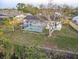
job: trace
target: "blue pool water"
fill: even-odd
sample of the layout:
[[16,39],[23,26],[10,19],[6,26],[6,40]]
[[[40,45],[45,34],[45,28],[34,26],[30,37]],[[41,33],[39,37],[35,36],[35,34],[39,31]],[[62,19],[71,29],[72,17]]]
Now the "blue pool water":
[[31,25],[29,24],[24,26],[24,30],[26,30],[36,32],[42,32],[43,31],[43,27],[40,25],[41,26],[37,25]]

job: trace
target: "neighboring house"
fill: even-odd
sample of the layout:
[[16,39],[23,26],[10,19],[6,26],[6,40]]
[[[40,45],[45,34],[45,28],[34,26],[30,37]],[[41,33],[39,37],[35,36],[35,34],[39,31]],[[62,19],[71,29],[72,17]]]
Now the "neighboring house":
[[5,18],[7,18],[7,15],[3,14],[0,14],[0,19]]
[[78,24],[78,16],[76,16],[72,18],[72,21],[76,24]]
[[22,26],[22,29],[25,30],[37,32],[42,32],[44,28],[43,23],[37,16],[29,15],[27,15],[24,19]]
[[12,17],[22,14],[22,12],[15,9],[2,9],[1,11],[0,9],[0,13],[3,14],[7,14],[7,15]]
[[21,14],[19,15],[18,15],[14,17],[14,21],[17,23],[22,23],[23,20],[26,16],[22,14]]
[[8,18],[8,16],[4,14],[0,14],[0,26],[2,24],[5,18]]

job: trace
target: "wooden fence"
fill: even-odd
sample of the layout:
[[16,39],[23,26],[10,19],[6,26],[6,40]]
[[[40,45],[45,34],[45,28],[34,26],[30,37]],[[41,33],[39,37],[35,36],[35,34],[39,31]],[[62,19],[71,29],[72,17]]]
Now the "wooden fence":
[[77,25],[71,21],[70,20],[69,24],[71,27],[77,31],[78,31],[78,25]]

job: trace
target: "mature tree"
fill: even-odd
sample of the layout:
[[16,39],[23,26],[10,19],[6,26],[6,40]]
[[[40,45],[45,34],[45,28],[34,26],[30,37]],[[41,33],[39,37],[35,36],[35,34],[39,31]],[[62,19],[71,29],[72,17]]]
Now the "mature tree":
[[16,7],[17,7],[17,9],[22,11],[23,8],[25,8],[25,4],[23,3],[18,3]]
[[71,7],[67,5],[63,5],[62,12],[63,10],[63,14],[70,17],[77,16],[78,12],[78,8]]
[[38,10],[38,8],[33,6],[29,4],[25,5],[27,4],[22,3],[18,3],[17,5],[17,9],[20,11],[24,12],[25,13],[29,13],[36,14]]

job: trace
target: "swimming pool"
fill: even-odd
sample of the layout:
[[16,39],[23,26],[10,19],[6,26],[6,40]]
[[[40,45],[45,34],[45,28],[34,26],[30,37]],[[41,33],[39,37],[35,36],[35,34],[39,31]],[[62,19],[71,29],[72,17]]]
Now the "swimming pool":
[[26,30],[36,32],[42,32],[43,30],[43,26],[41,24],[37,24],[30,23],[23,25],[23,29]]

